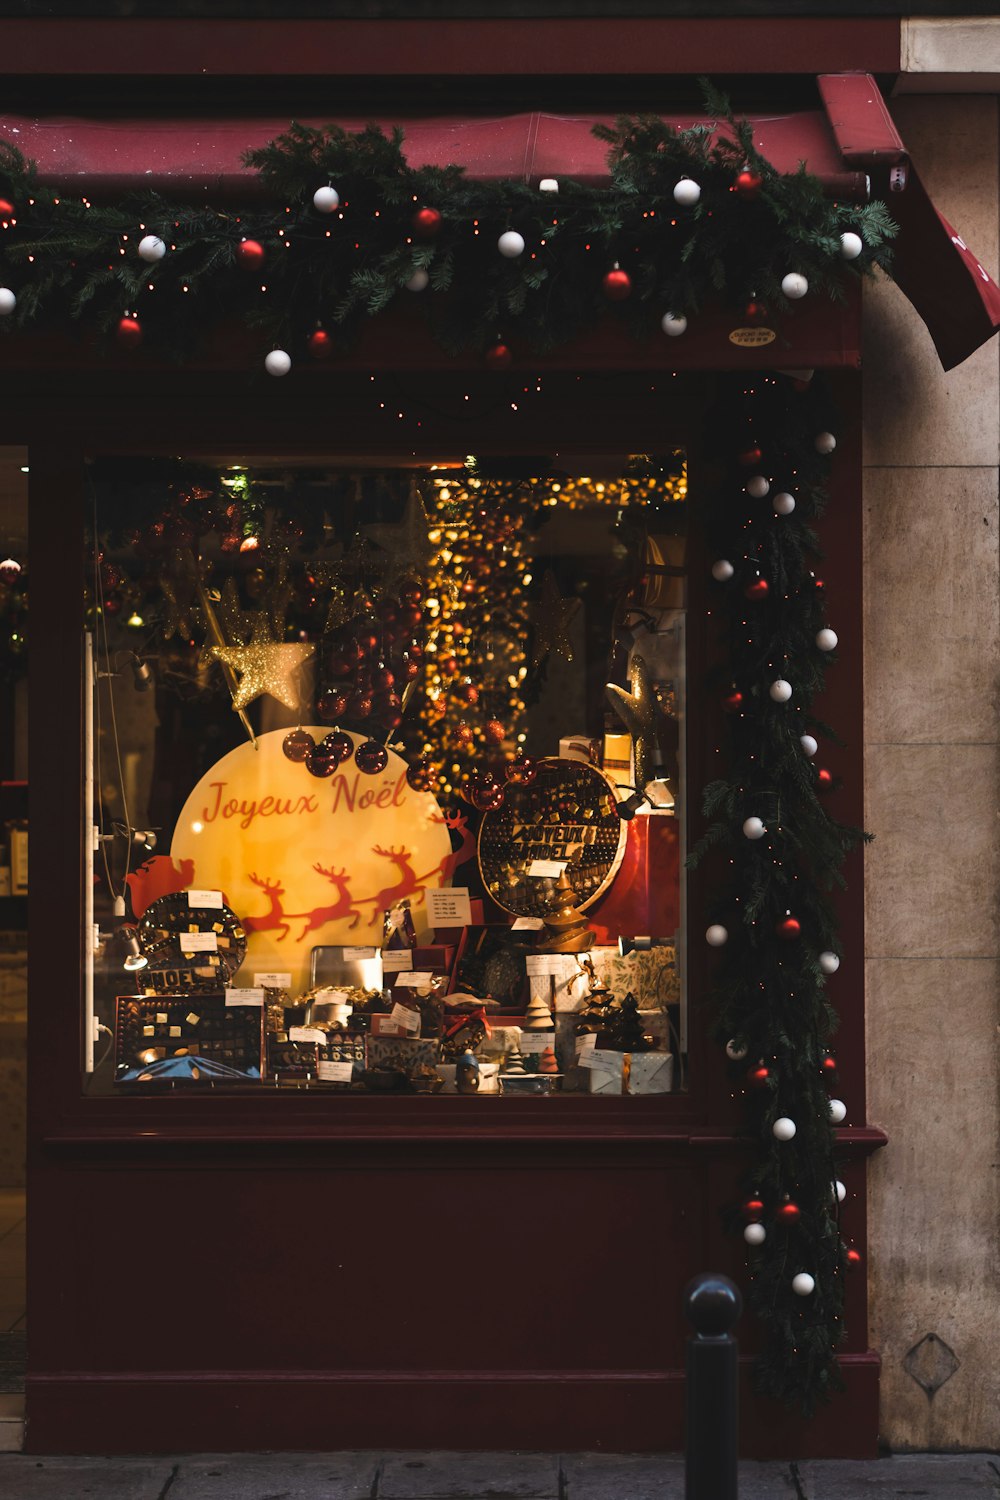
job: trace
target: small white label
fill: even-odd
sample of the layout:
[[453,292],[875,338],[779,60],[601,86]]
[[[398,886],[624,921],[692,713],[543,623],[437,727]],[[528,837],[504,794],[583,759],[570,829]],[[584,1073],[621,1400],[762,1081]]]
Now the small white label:
[[223,905],[222,892],[217,890],[209,890],[191,889],[187,891],[189,908],[208,908],[221,909]]
[[373,947],[345,947],[342,949],[344,961],[356,961],[372,959],[376,957],[378,951]]
[[324,1046],[327,1041],[326,1033],[316,1028],[306,1027],[292,1027],[287,1034],[290,1042],[316,1043]]
[[399,973],[396,979],[396,986],[411,987],[422,989],[430,988],[435,977],[431,972],[411,971]]
[[181,933],[178,938],[182,953],[218,952],[218,943],[217,934],[213,932],[198,932],[194,933]]
[[291,989],[292,976],[290,972],[271,972],[267,973],[254,973],[254,987],[286,989]]
[[594,1069],[612,1074],[620,1074],[623,1069],[623,1059],[622,1054],[610,1051],[603,1051],[593,1048],[579,1054],[578,1065],[583,1068]]
[[335,1082],[350,1082],[353,1076],[354,1064],[350,1061],[331,1061],[319,1060],[318,1065],[318,1077],[320,1081]]
[[581,1066],[585,1065],[580,1061],[582,1054],[593,1050],[596,1046],[597,1037],[596,1033],[588,1033],[576,1038],[575,1049],[578,1062]]
[[527,872],[528,877],[557,878],[565,871],[568,862],[564,861],[537,859],[530,862]]
[[526,971],[529,977],[546,976],[561,972],[562,956],[542,953],[540,954],[528,954],[525,959]]
[[472,920],[469,888],[443,887],[427,891],[425,896],[426,910],[431,927],[463,927],[471,925]]
[[384,973],[398,973],[413,970],[413,953],[410,948],[382,950],[382,964]]
[[259,1007],[264,1005],[264,988],[241,988],[225,987],[225,1005],[230,1006],[250,1006]]
[[523,1031],[520,1040],[520,1049],[523,1054],[540,1054],[548,1048],[554,1049],[554,1032],[543,1033]]
[[521,916],[515,919],[511,926],[511,931],[539,931],[545,926],[543,918]]
[[390,1013],[389,1019],[391,1023],[406,1033],[416,1033],[420,1028],[421,1018],[419,1012],[412,1011],[397,1002]]

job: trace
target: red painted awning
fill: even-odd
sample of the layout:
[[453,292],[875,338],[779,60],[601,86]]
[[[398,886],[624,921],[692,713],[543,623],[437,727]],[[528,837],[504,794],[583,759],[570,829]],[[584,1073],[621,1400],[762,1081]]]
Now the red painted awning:
[[[909,158],[873,77],[861,73],[819,76],[820,110],[750,116],[758,149],[779,171],[794,171],[803,161],[836,197],[863,200],[870,179],[875,191],[885,196],[900,228],[894,259],[894,279],[925,322],[946,370],[961,362],[1000,328],[1000,289],[961,238],[935,208]],[[72,188],[75,182],[91,196],[143,187],[186,197],[244,196],[259,190],[259,179],[240,165],[241,154],[287,129],[287,120],[237,119],[208,120],[37,118],[0,116],[0,133],[37,161],[43,178]],[[534,112],[514,115],[401,120],[407,157],[413,166],[458,164],[477,179],[518,178],[532,183],[551,176],[595,184],[607,180],[606,147],[592,135],[593,126],[612,117],[593,115],[560,116]],[[703,122],[703,116],[667,116],[678,127]],[[368,121],[344,119],[344,128],[361,129]]]

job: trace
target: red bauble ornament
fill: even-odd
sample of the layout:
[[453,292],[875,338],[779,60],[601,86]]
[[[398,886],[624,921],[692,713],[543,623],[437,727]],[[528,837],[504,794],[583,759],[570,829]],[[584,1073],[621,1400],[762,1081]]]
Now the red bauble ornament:
[[261,266],[265,258],[265,249],[258,241],[250,239],[243,239],[238,246],[236,252],[238,262],[247,269],[256,269]]
[[310,734],[299,727],[286,735],[282,743],[282,749],[285,756],[290,760],[297,763],[305,762],[310,752],[315,749],[315,742]]
[[495,370],[506,369],[511,365],[513,356],[509,347],[502,342],[498,342],[485,353],[485,361],[488,367]]
[[14,216],[16,211],[15,206],[8,200],[4,199],[0,199],[0,219],[8,220]]
[[738,690],[735,689],[723,698],[723,708],[728,713],[736,713],[740,712],[743,706],[744,700],[743,694]]
[[333,758],[336,764],[342,764],[353,754],[354,744],[352,737],[345,732],[337,730],[327,734],[321,742],[319,747],[323,754]]
[[846,1253],[846,1261],[849,1270],[856,1270],[862,1265],[863,1259],[861,1254],[856,1248],[849,1248]]
[[831,1055],[827,1055],[822,1059],[821,1066],[822,1072],[829,1076],[836,1074],[838,1066],[835,1058]]
[[416,679],[420,671],[420,665],[416,660],[412,660],[410,653],[404,652],[402,658],[402,675],[406,681],[412,681]]
[[382,598],[376,606],[376,613],[379,619],[387,624],[395,623],[398,618],[398,605],[395,599],[389,598]]
[[749,468],[756,468],[761,462],[763,457],[762,450],[755,445],[744,450],[737,454],[737,461],[741,466]]
[[513,761],[506,768],[506,781],[516,785],[531,785],[537,778],[538,772],[537,763],[522,750],[519,750]]
[[371,695],[367,693],[355,693],[351,698],[348,705],[348,713],[350,717],[359,718],[366,718],[371,714],[373,703]]
[[742,1206],[742,1212],[745,1219],[749,1222],[756,1222],[763,1216],[764,1210],[764,1202],[758,1199],[752,1199],[745,1202]]
[[744,315],[748,322],[752,323],[761,321],[768,316],[768,310],[765,304],[755,299],[747,303],[744,309]]
[[118,323],[116,331],[116,340],[123,346],[127,348],[136,348],[142,341],[143,331],[137,318],[123,316]]
[[435,238],[440,232],[442,225],[442,217],[439,211],[430,207],[420,207],[412,216],[412,227],[414,236],[422,240],[429,240]]
[[801,935],[801,922],[789,913],[784,918],[776,924],[777,935],[785,941],[794,941]]
[[319,695],[317,702],[317,711],[320,718],[327,722],[333,722],[345,714],[348,704],[350,695],[340,690],[327,689]]
[[607,299],[613,301],[622,301],[628,298],[632,289],[631,277],[617,265],[603,277],[603,291]]
[[457,658],[453,655],[448,655],[441,658],[438,664],[440,672],[444,675],[449,676],[454,675],[458,669],[458,663]]
[[469,800],[477,810],[485,812],[496,810],[504,803],[504,791],[502,786],[496,782],[490,773],[486,773],[480,781],[471,781],[469,791]]
[[308,771],[317,778],[327,778],[333,775],[338,765],[337,759],[320,745],[315,745],[306,758],[305,764]]
[[474,739],[473,731],[467,724],[461,724],[456,729],[454,733],[453,742],[456,748],[461,749],[467,749],[472,746]]
[[487,742],[493,745],[500,745],[506,736],[506,731],[505,727],[499,720],[491,719],[486,723],[484,732]]
[[407,604],[399,612],[399,623],[408,630],[414,630],[419,627],[423,619],[422,609],[417,604]]
[[777,1212],[777,1217],[787,1223],[792,1223],[796,1221],[800,1218],[800,1209],[794,1202],[790,1201],[781,1205]]
[[409,581],[404,583],[400,590],[400,598],[403,603],[412,605],[416,605],[422,602],[424,595],[424,590],[417,584]]
[[383,662],[379,662],[372,676],[373,686],[379,690],[389,690],[395,685],[395,674]]
[[422,757],[409,765],[406,772],[406,780],[411,789],[420,792],[433,792],[437,785],[437,775],[434,767],[426,757]]
[[771,1077],[770,1070],[762,1064],[749,1070],[747,1074],[747,1081],[750,1087],[761,1089],[767,1086]]
[[735,186],[737,195],[744,201],[751,201],[758,196],[762,186],[762,177],[748,168],[744,168],[736,177]]
[[833,781],[833,775],[827,768],[819,768],[817,771],[817,787],[818,791],[823,792],[828,790],[832,787]]
[[769,585],[766,579],[762,577],[757,577],[744,588],[744,597],[753,602],[758,602],[766,598],[769,593]]
[[355,753],[355,760],[358,767],[364,774],[373,775],[380,773],[388,763],[388,752],[384,746],[375,740],[369,740],[359,745]]
[[470,705],[474,705],[478,702],[480,694],[479,687],[469,679],[464,679],[460,684],[458,690],[458,696],[465,702]]
[[310,335],[307,341],[308,352],[313,359],[326,359],[333,353],[333,343],[328,333],[323,328],[318,327]]

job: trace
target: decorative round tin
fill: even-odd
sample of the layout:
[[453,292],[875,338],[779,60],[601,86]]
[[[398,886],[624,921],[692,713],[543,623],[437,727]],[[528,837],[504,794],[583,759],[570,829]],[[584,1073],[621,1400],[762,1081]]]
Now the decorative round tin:
[[221,985],[230,979],[242,962],[246,952],[246,935],[238,916],[227,906],[191,906],[187,891],[158,897],[146,910],[137,926],[138,941],[151,969],[192,969],[207,980],[215,979]]

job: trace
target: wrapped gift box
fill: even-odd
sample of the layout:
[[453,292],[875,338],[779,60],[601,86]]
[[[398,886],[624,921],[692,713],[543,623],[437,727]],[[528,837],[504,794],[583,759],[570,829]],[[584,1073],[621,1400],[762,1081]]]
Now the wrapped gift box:
[[665,1052],[631,1053],[629,1066],[626,1072],[626,1090],[631,1095],[646,1095],[671,1092],[673,1080],[673,1055]]

